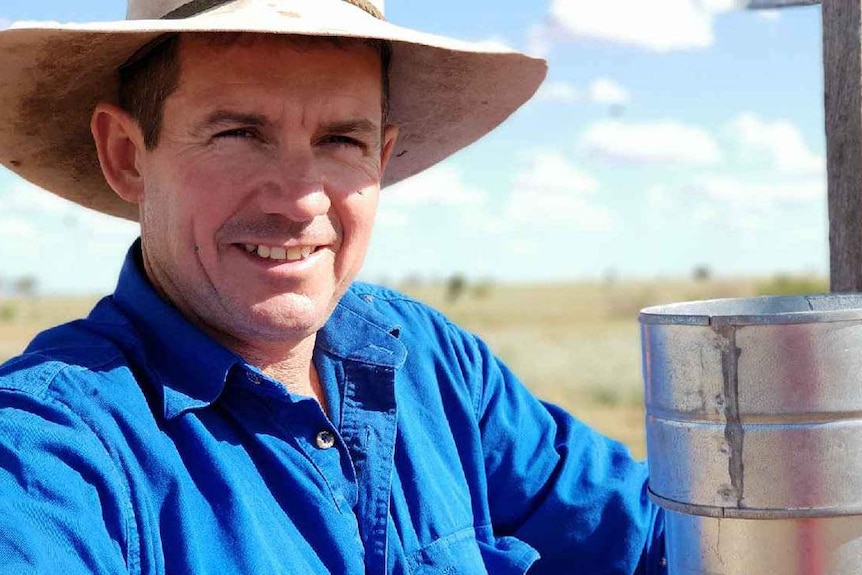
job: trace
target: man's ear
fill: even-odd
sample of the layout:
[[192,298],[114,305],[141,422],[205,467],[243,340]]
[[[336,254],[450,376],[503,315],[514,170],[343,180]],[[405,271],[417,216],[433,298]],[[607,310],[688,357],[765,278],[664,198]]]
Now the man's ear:
[[381,174],[384,173],[387,164],[395,147],[395,142],[397,141],[398,131],[398,127],[393,125],[388,125],[384,128],[383,135],[383,140],[381,150]]
[[98,103],[91,118],[91,132],[95,142],[102,171],[107,182],[117,195],[131,203],[139,203],[143,195],[143,180],[140,170],[139,156],[145,151],[143,135],[137,123],[129,113],[115,105],[106,103]]

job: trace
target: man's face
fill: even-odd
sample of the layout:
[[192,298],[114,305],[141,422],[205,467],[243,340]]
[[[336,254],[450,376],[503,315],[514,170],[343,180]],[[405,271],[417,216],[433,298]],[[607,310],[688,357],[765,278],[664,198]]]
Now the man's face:
[[152,281],[187,317],[234,350],[279,347],[305,339],[321,327],[360,268],[369,243],[383,166],[395,131],[381,127],[381,64],[377,51],[364,45],[344,48],[320,42],[293,44],[283,39],[245,38],[231,45],[211,45],[200,39],[183,38],[180,49],[180,84],[165,102],[159,146],[138,156],[144,191],[140,206],[145,266]]

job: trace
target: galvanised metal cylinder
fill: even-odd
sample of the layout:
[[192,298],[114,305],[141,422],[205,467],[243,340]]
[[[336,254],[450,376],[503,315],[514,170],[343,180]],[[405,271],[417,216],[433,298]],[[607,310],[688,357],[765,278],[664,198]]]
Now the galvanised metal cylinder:
[[862,295],[820,295],[718,300],[675,304],[644,309],[640,315],[647,418],[646,424],[651,497],[667,511],[668,566],[670,575],[859,575],[862,571]]

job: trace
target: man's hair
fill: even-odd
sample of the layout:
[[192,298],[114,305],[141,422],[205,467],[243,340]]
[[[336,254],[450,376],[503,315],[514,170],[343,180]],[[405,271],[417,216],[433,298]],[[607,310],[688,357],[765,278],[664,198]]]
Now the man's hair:
[[[151,151],[158,145],[162,124],[164,106],[167,99],[179,86],[180,74],[179,50],[181,39],[180,33],[162,35],[136,52],[119,70],[118,102],[120,107],[129,112],[139,125],[142,131],[146,148]],[[382,40],[300,36],[287,36],[290,42],[305,46],[312,46],[324,44],[346,49],[357,46],[371,47],[379,53],[382,72],[382,124],[386,125],[389,108],[389,73],[392,49],[390,43]],[[238,42],[247,34],[235,32],[226,32],[202,35],[214,45],[230,45]]]

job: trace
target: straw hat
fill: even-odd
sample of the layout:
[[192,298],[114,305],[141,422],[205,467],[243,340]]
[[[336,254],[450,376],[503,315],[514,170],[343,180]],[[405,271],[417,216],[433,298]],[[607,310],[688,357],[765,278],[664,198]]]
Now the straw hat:
[[87,207],[136,221],[138,209],[117,197],[103,179],[89,129],[91,112],[98,101],[116,102],[118,68],[143,45],[164,33],[226,31],[353,37],[388,40],[392,42],[390,119],[399,126],[399,138],[382,183],[387,186],[424,170],[491,131],[534,94],[546,74],[546,62],[504,48],[464,42],[399,27],[384,20],[382,0],[129,0],[126,21],[73,24],[22,23],[0,33],[0,163],[34,184]]

